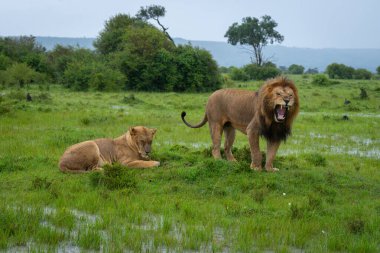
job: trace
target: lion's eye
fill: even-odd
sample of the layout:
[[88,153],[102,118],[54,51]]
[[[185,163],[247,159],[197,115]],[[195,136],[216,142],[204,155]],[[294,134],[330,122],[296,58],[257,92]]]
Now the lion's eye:
[[276,94],[276,95],[280,96],[281,95],[278,91]]

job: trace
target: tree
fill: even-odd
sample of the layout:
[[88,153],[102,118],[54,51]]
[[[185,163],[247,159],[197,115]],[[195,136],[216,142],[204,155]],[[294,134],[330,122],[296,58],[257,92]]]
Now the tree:
[[309,68],[304,72],[307,74],[318,74],[319,73],[318,68]]
[[354,70],[353,79],[355,79],[368,80],[372,78],[372,73],[366,69],[361,68]]
[[174,41],[168,33],[167,30],[169,29],[163,25],[158,18],[166,16],[165,15],[166,11],[164,7],[159,5],[149,5],[151,6],[141,7],[139,12],[136,15],[136,17],[142,20],[146,21],[150,19],[152,19],[156,21],[157,23],[161,28],[163,32],[170,41],[174,44]]
[[288,71],[289,74],[303,74],[304,72],[304,67],[301,65],[293,64],[289,66]]
[[351,67],[345,65],[343,64],[333,63],[329,65],[328,65],[326,69],[326,73],[328,74],[329,78],[334,79],[352,79],[355,69]]
[[15,63],[6,70],[6,74],[8,78],[8,84],[12,86],[19,86],[20,88],[24,87],[24,85],[28,84],[35,80],[36,78],[38,79],[39,78],[38,73],[28,66],[27,64],[23,63]]
[[100,33],[94,43],[94,47],[102,54],[107,54],[115,52],[122,50],[123,44],[123,38],[125,35],[125,31],[132,25],[139,25],[136,19],[132,18],[128,15],[124,14],[119,14],[109,19],[105,24],[105,27]]
[[379,65],[376,69],[378,75],[380,75],[380,67]]
[[234,23],[229,27],[224,37],[228,37],[228,43],[235,45],[239,43],[241,45],[249,45],[254,49],[249,51],[253,52],[256,63],[258,66],[262,66],[265,61],[263,58],[263,48],[268,45],[268,43],[272,44],[275,42],[281,43],[284,39],[284,36],[274,29],[277,27],[277,23],[269,16],[265,15],[260,20],[254,17],[247,17],[242,19],[242,24]]

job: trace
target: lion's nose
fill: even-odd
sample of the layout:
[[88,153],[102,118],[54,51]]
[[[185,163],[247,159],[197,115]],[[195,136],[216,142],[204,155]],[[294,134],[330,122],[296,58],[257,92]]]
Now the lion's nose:
[[287,106],[290,100],[288,99],[284,99],[284,101],[286,104]]

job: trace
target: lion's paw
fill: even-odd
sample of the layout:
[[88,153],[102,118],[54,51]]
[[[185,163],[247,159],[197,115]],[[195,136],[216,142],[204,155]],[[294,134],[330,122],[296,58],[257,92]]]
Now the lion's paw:
[[262,168],[260,167],[258,167],[253,164],[251,164],[250,168],[255,171],[261,172],[262,170]]
[[269,172],[277,172],[280,170],[277,168],[267,168],[266,171]]

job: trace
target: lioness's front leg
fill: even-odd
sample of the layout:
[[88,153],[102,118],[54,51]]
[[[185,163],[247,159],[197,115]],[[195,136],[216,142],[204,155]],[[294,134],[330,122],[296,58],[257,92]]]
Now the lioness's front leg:
[[267,144],[267,149],[266,160],[265,169],[269,172],[274,172],[279,170],[277,168],[273,168],[273,161],[276,155],[278,149],[280,145],[280,141],[269,141],[268,139]]
[[260,151],[259,142],[259,132],[258,134],[257,130],[251,129],[248,125],[247,129],[247,133],[250,147],[252,163],[251,161],[251,169],[257,170],[260,171],[262,170],[262,155]]
[[136,160],[134,161],[126,162],[122,162],[122,164],[128,167],[133,168],[143,168],[156,167],[160,165],[160,162],[156,161],[148,161],[140,160]]

